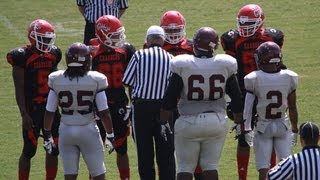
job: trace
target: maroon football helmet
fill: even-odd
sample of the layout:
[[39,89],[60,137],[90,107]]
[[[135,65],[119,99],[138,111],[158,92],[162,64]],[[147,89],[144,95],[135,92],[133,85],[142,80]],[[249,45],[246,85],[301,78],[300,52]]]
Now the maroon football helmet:
[[270,65],[271,64],[276,66],[277,68],[280,62],[281,64],[282,58],[281,48],[274,42],[269,41],[261,44],[256,50],[254,56],[256,62],[259,68],[263,70],[266,69],[262,66],[266,65]]
[[217,31],[210,27],[203,27],[199,29],[198,29],[193,38],[193,43],[194,41],[193,48],[194,52],[196,56],[212,56],[213,52],[218,48],[219,41],[219,37]]
[[65,55],[66,61],[67,66],[70,67],[85,67],[85,68],[90,66],[91,57],[89,48],[85,44],[77,42],[78,43],[73,43],[67,50]]

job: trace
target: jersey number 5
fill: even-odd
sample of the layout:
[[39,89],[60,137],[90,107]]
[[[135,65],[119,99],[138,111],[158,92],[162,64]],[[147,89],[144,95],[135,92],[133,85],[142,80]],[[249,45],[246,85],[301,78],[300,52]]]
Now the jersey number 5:
[[[213,100],[219,99],[223,97],[224,90],[223,89],[220,85],[225,83],[225,79],[223,75],[219,74],[214,74],[209,77],[209,89],[202,89],[199,87],[195,87],[195,83],[196,81],[200,84],[204,84],[205,82],[205,78],[201,75],[193,75],[189,76],[188,81],[188,90],[187,94],[188,100],[197,100],[197,101],[206,99]],[[209,91],[209,97],[204,97],[205,91]],[[219,86],[215,83],[219,82],[220,86]]]
[[[59,99],[59,104],[62,109],[62,114],[72,115],[74,111],[75,110],[68,110],[68,108],[70,108],[74,102],[73,95],[72,97],[72,92],[68,91],[62,91],[58,93]],[[76,102],[77,100],[77,106],[81,107],[82,106],[87,106],[86,110],[78,110],[78,113],[83,114],[87,114],[92,112],[93,106],[93,102],[90,100],[84,100],[84,97],[87,96],[91,97],[93,96],[93,92],[91,91],[79,91],[81,90],[77,91],[77,97]],[[62,102],[63,97],[64,98],[68,99],[67,100]],[[90,97],[89,99],[91,99]]]

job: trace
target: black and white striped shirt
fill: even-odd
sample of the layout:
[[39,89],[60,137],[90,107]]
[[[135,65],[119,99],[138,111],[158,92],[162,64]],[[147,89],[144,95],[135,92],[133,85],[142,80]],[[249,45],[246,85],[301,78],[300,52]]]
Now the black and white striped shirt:
[[96,23],[94,22],[100,17],[104,15],[112,15],[119,18],[119,10],[122,9],[128,8],[128,0],[77,0],[77,5],[80,6],[84,6],[84,15],[86,20],[92,23]]
[[124,74],[123,81],[124,84],[132,87],[132,98],[135,99],[158,100],[162,99],[169,82],[170,72],[170,61],[173,56],[169,53],[158,46],[153,46],[149,48],[136,51],[131,59],[127,68]]
[[268,178],[271,180],[284,180],[288,179],[299,180],[320,180],[320,148],[319,146],[316,146],[312,147],[305,147],[302,152],[292,155],[282,161],[276,166],[270,170],[268,174]]

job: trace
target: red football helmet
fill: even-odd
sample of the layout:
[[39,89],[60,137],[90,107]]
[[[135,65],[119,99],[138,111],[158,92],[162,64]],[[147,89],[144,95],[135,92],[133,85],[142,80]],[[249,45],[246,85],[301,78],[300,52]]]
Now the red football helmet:
[[193,48],[194,52],[196,56],[212,56],[213,52],[218,48],[219,40],[219,36],[217,32],[213,28],[209,27],[203,27],[199,29],[198,29],[193,38],[193,43],[194,41]]
[[161,22],[160,26],[164,29],[166,38],[165,40],[169,43],[172,44],[176,44],[178,43],[185,38],[186,33],[185,30],[186,22],[185,24],[185,19],[181,13],[177,11],[168,11],[164,13],[161,18]]
[[96,37],[99,39],[100,43],[113,48],[120,47],[122,46],[125,41],[125,37],[126,37],[124,33],[125,29],[119,19],[114,16],[110,15],[106,15],[102,16],[96,21],[95,28]]
[[89,47],[82,43],[76,42],[78,43],[72,43],[74,44],[70,45],[65,54],[66,62],[67,66],[70,67],[89,67],[91,62],[91,59]]
[[28,28],[28,38],[32,46],[34,46],[40,51],[44,52],[48,52],[51,50],[55,40],[56,36],[54,32],[54,28],[50,23],[46,21],[41,19],[37,19],[30,24]]
[[263,26],[263,24],[265,17],[262,9],[260,6],[253,4],[249,4],[244,6],[239,10],[237,18],[237,25],[240,36],[245,37],[249,37],[253,35],[258,30]]
[[278,67],[278,64],[282,61],[282,57],[281,48],[275,43],[271,41],[269,41],[261,44],[256,50],[254,56],[256,62],[259,68],[263,70],[265,70],[267,69],[262,66],[269,64],[276,65],[273,67]]

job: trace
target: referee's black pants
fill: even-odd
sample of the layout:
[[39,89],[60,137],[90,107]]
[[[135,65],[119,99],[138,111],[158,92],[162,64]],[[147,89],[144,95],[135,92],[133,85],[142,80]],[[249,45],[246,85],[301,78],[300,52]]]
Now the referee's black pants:
[[91,39],[96,37],[95,34],[95,23],[90,22],[86,20],[85,28],[84,33],[84,39],[83,43],[87,45],[89,45],[89,43]]
[[[167,141],[162,137],[160,133],[161,125],[159,119],[161,103],[160,101],[144,100],[134,100],[133,105],[133,132],[136,145],[137,149],[138,165],[139,174],[141,180],[156,180],[155,175],[154,154],[156,151],[156,159],[158,167],[159,180],[174,180],[176,172],[175,169],[174,144],[174,138],[173,134],[167,133]],[[155,151],[154,150],[154,144],[155,146]]]

